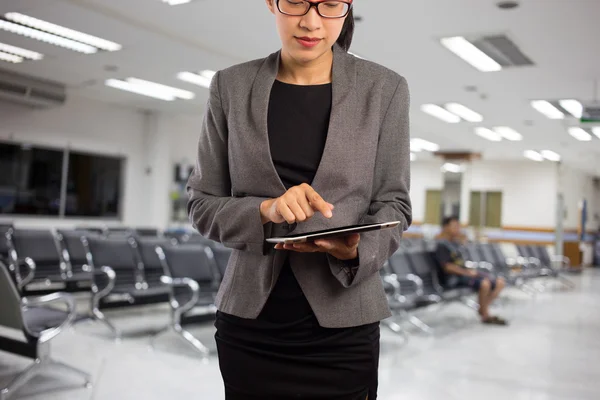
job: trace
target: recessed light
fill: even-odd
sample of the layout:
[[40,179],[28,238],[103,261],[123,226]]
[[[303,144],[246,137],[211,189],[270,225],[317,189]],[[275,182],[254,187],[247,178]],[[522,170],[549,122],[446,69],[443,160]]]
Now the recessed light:
[[211,70],[205,70],[198,73],[189,72],[185,71],[186,72],[181,72],[177,75],[178,79],[206,88],[209,88],[212,80],[216,72]]
[[557,108],[549,102],[545,100],[536,100],[531,102],[532,107],[549,118],[552,119],[564,119],[565,116],[564,113]]
[[561,160],[561,156],[557,153],[553,151],[549,150],[543,150],[540,152],[543,157],[548,160],[557,162]]
[[570,127],[568,130],[569,134],[576,139],[580,141],[591,141],[593,136],[583,129],[579,127]]
[[136,85],[126,81],[115,79],[109,79],[105,81],[106,86],[141,95],[158,99],[166,101],[173,101],[177,99],[173,94],[168,94],[162,91],[157,91],[145,86]]
[[540,162],[544,161],[544,157],[539,153],[536,151],[530,150],[528,150],[524,152],[524,156],[529,159],[535,161]]
[[520,133],[509,127],[494,127],[493,130],[497,133],[503,138],[510,141],[520,141],[524,138],[523,137]]
[[13,63],[20,63],[24,61],[22,57],[12,54],[5,53],[1,51],[0,52],[0,60],[3,61]]
[[14,46],[8,44],[0,43],[0,52],[11,54],[21,57],[25,59],[36,60],[41,60],[44,56],[40,53],[29,50]]
[[502,140],[502,136],[499,134],[495,132],[490,129],[483,127],[479,127],[475,128],[475,133],[479,136],[490,141],[498,142]]
[[460,36],[455,37],[450,37],[441,39],[441,43],[449,50],[477,69],[484,72],[493,72],[502,70],[502,66],[497,62],[465,38]]
[[583,106],[579,101],[572,99],[567,99],[563,100],[560,100],[559,103],[562,108],[563,108],[576,118],[580,119],[582,117],[583,111]]
[[169,86],[160,84],[153,82],[136,78],[127,78],[127,82],[134,85],[139,86],[144,86],[154,91],[159,92],[163,92],[168,95],[185,100],[191,100],[195,98],[195,94],[192,92]]
[[460,123],[460,117],[437,105],[433,104],[426,104],[421,106],[421,110],[426,113],[443,121],[449,123]]
[[413,138],[415,139],[411,139],[410,143],[411,151],[416,152],[422,151],[435,152],[439,150],[440,146],[436,144],[426,140],[418,138]]
[[65,38],[103,50],[108,51],[119,51],[122,47],[120,44],[81,32],[68,28],[45,21],[32,17],[18,13],[10,13],[5,14],[6,19],[15,23],[32,28],[36,30],[59,36],[60,37]]
[[449,111],[463,119],[469,122],[482,122],[484,117],[480,114],[459,103],[449,103],[444,107]]
[[452,163],[445,163],[441,168],[443,172],[459,173],[462,171],[462,167],[460,165]]
[[163,3],[167,3],[169,5],[173,6],[177,5],[186,4],[191,2],[191,0],[162,0]]
[[599,138],[600,140],[600,126],[596,126],[598,127],[593,127],[592,130],[593,134]]

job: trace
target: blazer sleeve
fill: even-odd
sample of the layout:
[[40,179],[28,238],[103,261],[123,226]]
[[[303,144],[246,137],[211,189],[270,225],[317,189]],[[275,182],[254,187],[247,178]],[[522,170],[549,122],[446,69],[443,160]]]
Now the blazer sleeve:
[[267,198],[253,197],[232,197],[228,156],[228,135],[227,120],[222,105],[219,88],[220,73],[216,73],[211,83],[208,101],[198,144],[198,152],[195,167],[187,183],[188,202],[187,207],[190,220],[194,228],[205,237],[221,243],[227,247],[264,255],[266,254],[265,237],[269,234],[270,224],[262,225],[260,213],[260,204]]
[[401,77],[383,120],[378,145],[371,203],[367,214],[361,219],[360,223],[365,224],[392,221],[402,221],[398,228],[362,233],[358,248],[359,260],[342,261],[328,254],[331,271],[344,287],[351,287],[357,285],[374,274],[379,272],[389,257],[398,249],[403,231],[407,229],[412,221],[411,203],[409,194],[410,184],[410,145],[409,118],[410,96],[407,81]]

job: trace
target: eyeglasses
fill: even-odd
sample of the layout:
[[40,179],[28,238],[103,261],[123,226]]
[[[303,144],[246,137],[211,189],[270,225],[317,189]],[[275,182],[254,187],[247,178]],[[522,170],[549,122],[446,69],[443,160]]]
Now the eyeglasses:
[[313,6],[319,15],[324,18],[343,18],[347,16],[352,7],[351,1],[325,1],[319,2],[303,0],[276,0],[277,7],[282,14],[293,16],[303,16],[307,14]]

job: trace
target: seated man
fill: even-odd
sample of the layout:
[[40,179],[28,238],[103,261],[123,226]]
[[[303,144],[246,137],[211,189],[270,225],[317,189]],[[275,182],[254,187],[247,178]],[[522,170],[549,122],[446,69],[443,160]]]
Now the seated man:
[[470,287],[477,291],[479,295],[479,313],[483,323],[501,325],[507,325],[506,321],[498,317],[489,315],[489,306],[498,296],[505,286],[505,280],[502,278],[494,278],[476,270],[466,268],[460,252],[461,240],[462,236],[460,230],[460,226],[458,218],[454,217],[449,217],[444,219],[442,226],[442,232],[438,237],[439,240],[436,251],[436,256],[445,276],[446,286],[451,288],[462,287]]

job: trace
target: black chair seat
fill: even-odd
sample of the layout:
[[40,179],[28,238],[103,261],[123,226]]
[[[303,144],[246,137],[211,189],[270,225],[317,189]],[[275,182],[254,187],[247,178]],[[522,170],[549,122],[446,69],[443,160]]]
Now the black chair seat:
[[168,287],[157,286],[159,287],[150,287],[147,289],[137,289],[133,287],[116,287],[110,292],[117,294],[128,294],[135,298],[142,298],[153,297],[158,296],[167,295],[171,292]]
[[23,313],[24,322],[29,332],[37,335],[43,331],[61,325],[66,320],[68,315],[66,312],[51,308],[45,307],[33,307],[31,308],[27,308]]

